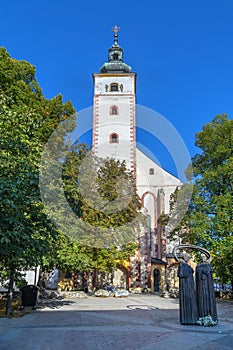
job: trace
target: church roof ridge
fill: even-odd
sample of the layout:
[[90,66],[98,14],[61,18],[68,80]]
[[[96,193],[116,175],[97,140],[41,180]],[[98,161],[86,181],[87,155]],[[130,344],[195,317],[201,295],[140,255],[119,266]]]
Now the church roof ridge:
[[177,183],[183,184],[182,183],[182,181],[175,175],[168,171],[164,168],[154,159],[153,160],[154,155],[146,152],[145,151],[143,148],[141,148],[140,144],[137,144],[136,147],[136,151],[141,153],[144,157],[148,158],[154,165],[160,169],[163,173],[177,181]]

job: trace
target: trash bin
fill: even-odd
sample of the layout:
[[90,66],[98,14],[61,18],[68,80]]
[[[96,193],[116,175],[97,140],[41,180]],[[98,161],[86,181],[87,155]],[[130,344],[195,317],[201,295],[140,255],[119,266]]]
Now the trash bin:
[[22,309],[26,306],[31,306],[34,310],[37,306],[37,300],[39,288],[37,286],[31,285],[27,285],[21,288],[21,290],[22,296],[21,294],[22,304],[21,310]]

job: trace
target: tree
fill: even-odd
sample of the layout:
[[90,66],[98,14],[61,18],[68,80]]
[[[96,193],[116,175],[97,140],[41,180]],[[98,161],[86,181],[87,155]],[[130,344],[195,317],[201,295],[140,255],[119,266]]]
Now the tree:
[[52,270],[55,265],[59,270],[66,271],[85,270],[90,268],[90,259],[88,255],[86,250],[86,246],[81,245],[75,240],[66,235],[61,232],[59,232],[57,236],[52,239],[49,254],[46,254],[43,258],[42,269],[48,270]]
[[[213,262],[216,274],[224,279],[225,283],[230,280],[233,286],[232,266],[233,256],[232,242],[233,214],[233,120],[228,118],[227,114],[222,114],[215,117],[212,121],[204,126],[201,132],[196,133],[196,146],[202,150],[192,158],[192,164],[193,178],[191,179],[193,184],[193,191],[191,200],[188,209],[179,226],[173,227],[173,234],[178,233],[182,239],[195,244],[201,245],[209,249],[215,258]],[[177,200],[173,197],[170,216],[172,222],[178,211]],[[184,199],[185,186],[179,192]],[[190,174],[191,165],[187,170],[187,174]]]
[[[111,237],[115,234],[118,235],[118,239],[125,243],[135,240],[135,234],[134,230],[137,222],[141,220],[142,216],[140,213],[141,203],[135,189],[133,175],[127,170],[125,162],[121,162],[113,159],[100,159],[92,156],[91,152],[87,152],[87,150],[79,145],[66,156],[66,161],[63,165],[63,185],[66,198],[70,206],[76,215],[80,219],[74,229],[79,232],[77,226],[82,226],[84,231],[86,227],[87,238],[83,234],[80,243],[88,244],[92,246],[93,244],[103,246],[103,237],[106,245],[112,243],[116,244]],[[98,241],[96,233],[100,233]],[[109,241],[106,237],[109,236]]]
[[[133,174],[127,170],[125,161],[122,162],[118,160],[110,159],[100,159],[87,156],[82,164],[80,177],[81,187],[82,203],[81,207],[83,219],[87,222],[102,227],[111,228],[116,228],[132,222],[135,218],[139,216],[139,211],[141,208],[141,203],[139,197],[137,196],[134,184]],[[91,194],[90,192],[90,188],[92,188]]]
[[[109,168],[115,169],[114,176],[107,181],[107,170],[103,168],[104,182],[96,167],[94,172],[95,186],[94,199],[98,201],[101,206],[106,200],[111,202],[111,212],[102,207],[92,210],[81,193],[75,176],[83,159],[87,153],[87,148],[83,145],[77,145],[76,150],[67,155],[67,162],[63,163],[60,157],[60,151],[66,154],[69,148],[67,141],[68,132],[74,130],[76,117],[74,108],[70,102],[63,103],[61,94],[50,100],[44,97],[35,76],[35,67],[25,61],[19,61],[10,57],[5,48],[0,48],[0,144],[1,148],[0,163],[0,220],[1,224],[0,239],[0,266],[4,266],[4,278],[10,279],[8,296],[7,313],[11,312],[11,301],[14,281],[18,271],[39,264],[48,263],[52,264],[52,259],[57,253],[57,264],[63,268],[92,266],[95,259],[89,252],[86,246],[98,247],[98,262],[109,251],[111,242],[111,249],[123,247],[121,254],[125,255],[128,248],[127,243],[131,242],[138,218],[137,212],[140,208],[137,196],[133,190],[132,197],[126,185],[129,181],[132,185],[132,176],[128,173],[124,175],[125,166],[109,160]],[[51,174],[59,170],[55,165],[60,163],[63,173],[63,184],[55,179],[47,186],[42,202],[41,195],[41,186],[44,180],[49,180]],[[54,199],[54,194],[57,201],[51,208],[63,224],[55,226],[51,220],[44,202],[45,197]],[[118,190],[127,202],[126,206],[119,202],[115,188],[110,189],[110,182],[119,175],[120,179],[125,179]],[[64,184],[66,201],[73,210],[68,210],[64,220],[65,211],[61,206],[61,188]],[[48,147],[48,141],[52,138],[55,142],[47,154],[53,159],[47,166],[45,154]],[[71,232],[65,237],[65,229],[66,221],[70,224]],[[48,175],[47,179],[40,176],[43,168],[47,170]],[[49,251],[57,252],[51,258],[47,255]],[[106,251],[100,249],[102,243],[106,243]],[[99,231],[102,238],[97,243]],[[72,211],[76,214],[77,220],[73,218]],[[120,256],[113,251],[112,257]],[[81,234],[82,241],[77,240]],[[89,193],[92,182],[89,182]],[[41,156],[46,162],[41,162]],[[130,236],[128,241],[124,240]]]
[[[63,184],[67,200],[75,213],[82,220],[75,227],[78,233],[76,237],[80,244],[86,246],[86,253],[89,258],[89,268],[96,270],[107,271],[111,271],[117,264],[121,264],[133,254],[137,248],[137,233],[144,221],[144,216],[140,213],[141,205],[140,200],[136,193],[134,182],[133,174],[127,170],[125,162],[121,162],[113,159],[100,159],[93,157],[91,153],[79,145],[75,145],[73,149],[67,156],[66,161],[63,167]],[[83,227],[82,233],[79,232],[77,226]]]
[[0,260],[6,274],[5,278],[9,278],[9,288],[7,308],[7,314],[11,313],[11,301],[14,281],[17,271],[39,263],[43,256],[48,251],[50,238],[57,234],[57,230],[47,217],[40,196],[39,185],[39,164],[44,145],[50,135],[57,126],[75,112],[71,102],[63,103],[61,94],[51,100],[47,100],[43,95],[35,77],[35,68],[28,62],[12,59],[5,48],[0,48],[0,146],[1,150],[0,159],[0,220],[1,224],[0,237]]

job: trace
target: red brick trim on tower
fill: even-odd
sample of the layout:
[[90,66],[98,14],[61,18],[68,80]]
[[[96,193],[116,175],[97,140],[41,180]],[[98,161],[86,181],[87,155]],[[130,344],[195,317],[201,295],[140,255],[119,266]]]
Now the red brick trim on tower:
[[99,96],[95,95],[94,94],[93,112],[93,125],[92,142],[92,148],[94,155],[96,155],[98,151],[99,130]]

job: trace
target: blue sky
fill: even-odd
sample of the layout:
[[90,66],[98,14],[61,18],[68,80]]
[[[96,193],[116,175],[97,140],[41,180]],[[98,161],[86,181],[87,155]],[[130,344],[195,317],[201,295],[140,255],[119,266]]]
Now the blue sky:
[[[233,111],[233,0],[153,0],[141,2],[129,1],[90,1],[60,0],[20,1],[12,0],[1,3],[0,24],[0,45],[5,47],[13,58],[26,60],[36,66],[36,75],[45,96],[50,99],[59,93],[63,95],[64,101],[71,100],[78,112],[92,105],[93,89],[92,73],[98,72],[100,67],[107,59],[107,52],[113,41],[112,27],[116,24],[120,26],[119,43],[124,50],[124,59],[137,74],[137,103],[158,112],[174,126],[184,141],[191,157],[199,150],[194,146],[196,132],[201,131],[203,125],[211,121],[216,114],[227,113],[231,119]],[[143,133],[139,134],[139,141],[154,152],[157,158],[158,145]],[[164,152],[164,159],[160,160],[161,165],[172,173],[175,173],[172,163]]]

